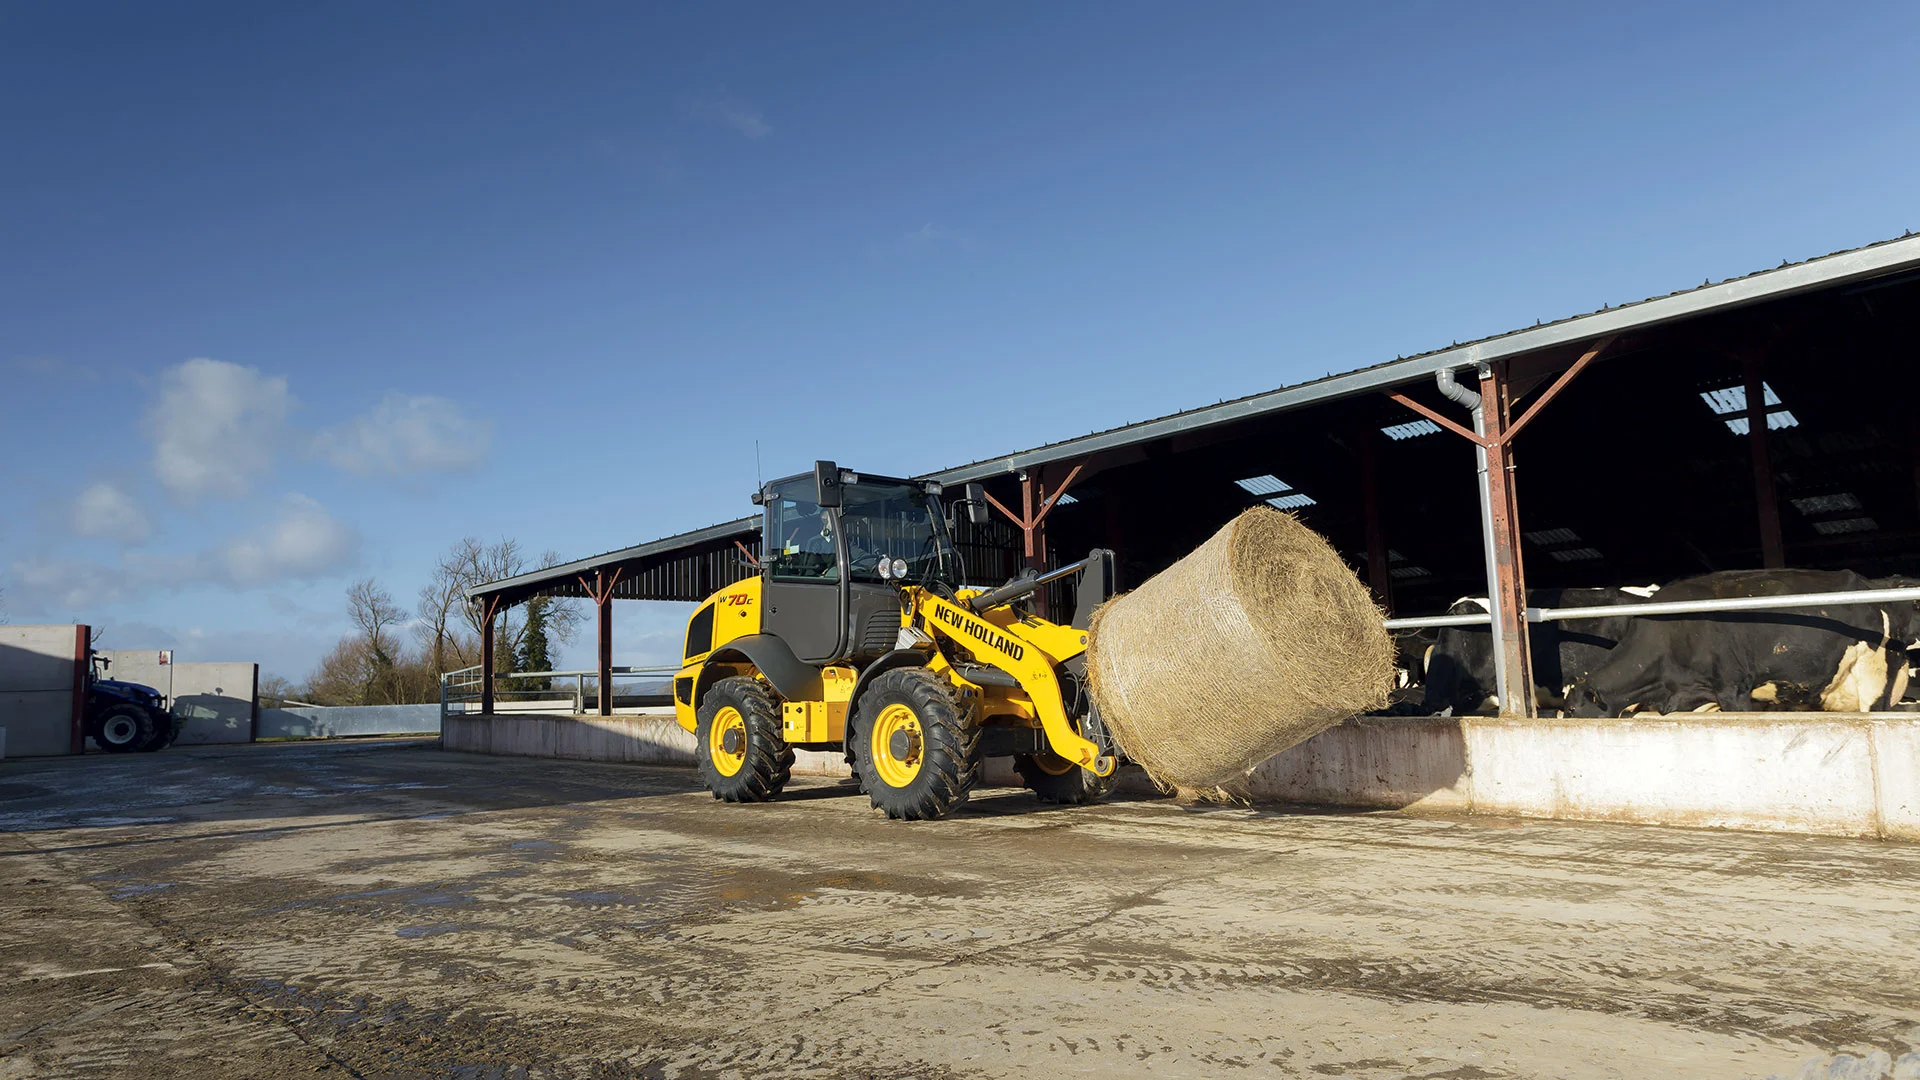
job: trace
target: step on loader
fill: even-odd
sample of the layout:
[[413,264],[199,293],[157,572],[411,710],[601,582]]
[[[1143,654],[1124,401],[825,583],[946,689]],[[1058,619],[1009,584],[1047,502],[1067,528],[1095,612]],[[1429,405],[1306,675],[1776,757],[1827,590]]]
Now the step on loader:
[[[979,484],[966,485],[963,497],[948,504],[938,483],[858,474],[823,460],[812,472],[766,483],[753,499],[764,511],[760,573],[717,591],[689,619],[683,661],[673,686],[677,722],[697,737],[700,776],[715,798],[731,802],[770,801],[788,781],[796,748],[843,752],[865,794],[892,819],[943,819],[966,801],[988,757],[1011,756],[1023,781],[1044,801],[1074,804],[1098,800],[1111,791],[1119,756],[1087,692],[1084,671],[1088,618],[1113,589],[1113,552],[1095,549],[1085,560],[1044,573],[1031,571],[991,590],[970,586],[952,536],[952,515],[964,509],[973,523],[985,524],[988,506]],[[1030,599],[1042,587],[1078,575],[1076,615],[1068,626],[1036,616]]]

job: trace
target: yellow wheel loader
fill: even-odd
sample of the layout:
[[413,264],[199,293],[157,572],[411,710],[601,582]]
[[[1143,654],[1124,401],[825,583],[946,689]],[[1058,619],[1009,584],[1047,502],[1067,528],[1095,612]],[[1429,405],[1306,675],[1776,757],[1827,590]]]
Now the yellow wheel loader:
[[[1088,617],[1113,588],[1113,553],[1096,549],[1087,559],[1043,574],[1031,572],[990,590],[971,586],[951,538],[951,515],[963,506],[971,521],[984,524],[988,507],[978,484],[949,506],[936,483],[859,474],[819,461],[813,472],[766,483],[753,499],[764,511],[761,573],[715,592],[688,620],[683,666],[674,680],[676,718],[697,739],[702,780],[717,800],[744,802],[772,800],[788,780],[796,749],[842,751],[874,807],[899,820],[944,818],[966,801],[987,757],[1012,756],[1016,770],[1041,799],[1065,804],[1095,801],[1110,792],[1119,756],[1085,688],[1084,669]],[[1064,626],[1035,616],[1029,600],[1039,588],[1079,574],[1075,620]]]

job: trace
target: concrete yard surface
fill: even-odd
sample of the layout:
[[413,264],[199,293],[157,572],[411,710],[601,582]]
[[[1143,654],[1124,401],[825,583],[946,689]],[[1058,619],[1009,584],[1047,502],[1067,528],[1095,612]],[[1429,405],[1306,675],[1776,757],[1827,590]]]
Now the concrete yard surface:
[[1920,846],[1883,841],[1497,819],[1182,807],[1161,799],[1045,809],[1020,790],[987,790],[946,823],[886,822],[847,784],[802,778],[775,804],[720,806],[683,769],[450,754],[422,741],[194,747],[0,765],[0,1078],[35,1077],[1233,1077],[1920,1077]]

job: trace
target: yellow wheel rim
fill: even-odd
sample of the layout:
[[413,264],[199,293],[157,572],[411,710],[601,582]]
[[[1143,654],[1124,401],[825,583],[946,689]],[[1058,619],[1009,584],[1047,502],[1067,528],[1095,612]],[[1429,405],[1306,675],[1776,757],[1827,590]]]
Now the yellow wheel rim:
[[[730,777],[736,775],[744,766],[746,754],[746,727],[743,715],[733,706],[724,706],[715,715],[710,726],[708,740],[709,757],[719,775]],[[736,744],[738,753],[727,750],[728,732],[739,731]]]
[[925,755],[925,740],[919,720],[910,707],[902,704],[892,704],[885,707],[876,719],[869,737],[870,756],[879,779],[889,787],[902,788],[912,783],[920,775]]

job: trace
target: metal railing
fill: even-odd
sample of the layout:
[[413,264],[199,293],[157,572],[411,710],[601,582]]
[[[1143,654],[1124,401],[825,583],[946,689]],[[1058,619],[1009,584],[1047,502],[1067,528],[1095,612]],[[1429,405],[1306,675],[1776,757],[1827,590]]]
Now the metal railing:
[[[1529,607],[1525,613],[1526,620],[1532,623],[1625,616],[1660,615],[1805,608],[1837,603],[1871,603],[1902,600],[1920,602],[1920,587],[1894,588],[1766,596],[1755,596],[1693,601],[1652,601],[1608,606],[1551,608]],[[1452,615],[1385,619],[1387,629],[1490,625],[1492,616],[1486,612]]]
[[[587,682],[588,678],[598,679],[599,672],[593,669],[493,673],[495,703],[561,702],[569,704],[573,714],[585,713],[589,704]],[[440,699],[442,720],[450,713],[478,712],[483,696],[485,678],[479,665],[445,672],[441,678]],[[613,680],[671,679],[680,669],[672,666],[646,667],[615,666],[611,670]],[[572,688],[525,689],[511,686],[515,680],[552,679],[574,679]]]

